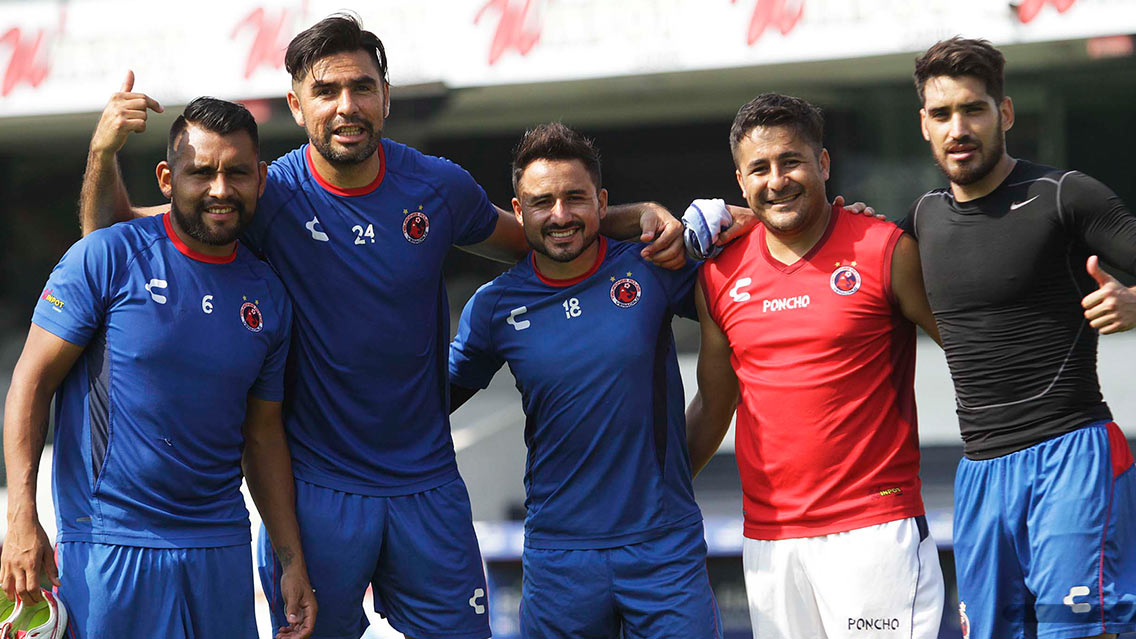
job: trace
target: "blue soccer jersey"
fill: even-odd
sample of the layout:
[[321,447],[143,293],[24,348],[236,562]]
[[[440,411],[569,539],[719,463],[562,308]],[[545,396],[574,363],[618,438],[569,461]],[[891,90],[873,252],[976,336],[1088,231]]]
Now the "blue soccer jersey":
[[329,488],[372,496],[409,494],[434,488],[458,477],[449,424],[445,362],[449,333],[447,300],[442,276],[443,260],[451,246],[478,243],[493,233],[497,211],[470,175],[457,165],[385,139],[380,147],[381,170],[372,185],[347,191],[329,184],[315,172],[308,144],[278,159],[269,167],[268,184],[245,241],[268,259],[293,298],[295,317],[285,416],[296,478]]
[[167,214],[120,224],[91,234],[73,246],[53,271],[33,313],[34,324],[85,350],[57,392],[53,479],[60,541],[82,541],[157,548],[185,548],[232,545],[250,542],[248,514],[240,493],[244,419],[249,395],[268,401],[281,401],[292,311],[282,284],[269,268],[244,248],[222,259],[197,253],[176,238]]
[[651,265],[640,256],[640,245],[601,239],[597,264],[583,277],[565,281],[547,280],[537,271],[531,257],[480,289],[466,305],[450,353],[449,370],[453,384],[473,389],[485,388],[503,363],[508,363],[521,393],[526,420],[524,436],[528,451],[525,478],[527,515],[525,525],[527,547],[548,549],[605,548],[635,543],[702,518],[693,496],[685,429],[683,391],[671,329],[672,315],[696,318],[692,292],[696,273],[695,264],[673,272]]

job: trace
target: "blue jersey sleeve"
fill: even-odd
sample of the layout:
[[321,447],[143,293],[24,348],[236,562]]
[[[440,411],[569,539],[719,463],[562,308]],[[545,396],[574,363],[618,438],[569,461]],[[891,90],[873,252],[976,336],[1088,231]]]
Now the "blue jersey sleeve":
[[[114,296],[113,285],[116,260],[126,258],[125,253],[116,249],[114,238],[116,230],[104,229],[91,234],[71,247],[53,270],[35,307],[32,320],[34,324],[73,344],[85,346],[102,324],[107,310]],[[114,255],[118,251],[124,255]]]
[[698,319],[694,296],[694,290],[698,272],[701,262],[694,261],[687,259],[686,263],[678,270],[668,270],[656,267],[660,280],[666,291],[669,308],[673,314],[697,321]]
[[489,200],[485,192],[469,173],[458,165],[445,161],[449,166],[445,189],[446,197],[454,216],[452,245],[470,245],[484,241],[493,233],[498,219],[497,209]]
[[495,374],[504,363],[503,357],[494,348],[491,334],[493,311],[500,294],[488,284],[478,290],[463,309],[457,333],[450,347],[449,360],[450,382],[455,385],[472,389],[483,389],[487,387]]
[[259,399],[267,401],[282,401],[284,394],[284,375],[291,339],[292,309],[290,302],[282,286],[272,287],[281,303],[277,305],[280,319],[280,327],[274,344],[264,361],[257,379],[249,392]]

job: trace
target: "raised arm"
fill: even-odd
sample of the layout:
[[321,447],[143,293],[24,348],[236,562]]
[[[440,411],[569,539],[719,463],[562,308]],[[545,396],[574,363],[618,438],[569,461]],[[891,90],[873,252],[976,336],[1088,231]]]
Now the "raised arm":
[[708,312],[704,294],[700,282],[696,287],[695,295],[701,330],[701,342],[697,366],[698,391],[687,407],[686,414],[687,441],[693,474],[697,475],[710,460],[719,447],[728,429],[739,399],[739,388],[737,378],[730,361],[731,352],[728,339]]
[[120,91],[112,95],[102,114],[91,141],[80,197],[80,226],[84,236],[95,230],[109,226],[116,222],[161,212],[165,207],[133,208],[123,182],[117,160],[117,153],[125,144],[130,133],[145,131],[148,111],[163,112],[162,106],[147,94],[133,92],[134,74],[129,70]]
[[941,340],[935,320],[927,299],[922,273],[918,244],[910,235],[904,233],[900,238],[893,252],[891,268],[892,289],[900,311],[908,319],[919,326],[941,346]]
[[276,637],[282,639],[304,639],[312,633],[317,608],[314,592],[311,588],[301,545],[295,509],[294,483],[289,452],[282,423],[281,403],[263,400],[249,396],[244,427],[245,446],[241,460],[250,493],[263,520],[273,547],[282,567],[281,592],[285,602],[287,626],[281,628]]
[[38,471],[47,433],[47,423],[51,398],[82,352],[82,347],[70,343],[33,324],[30,329],[23,351],[14,370],[5,405],[3,432],[4,454],[8,486],[8,531],[0,558],[0,584],[11,601],[17,596],[26,600],[39,601],[41,577],[45,576],[55,587],[59,584],[52,546],[39,520],[36,504]]

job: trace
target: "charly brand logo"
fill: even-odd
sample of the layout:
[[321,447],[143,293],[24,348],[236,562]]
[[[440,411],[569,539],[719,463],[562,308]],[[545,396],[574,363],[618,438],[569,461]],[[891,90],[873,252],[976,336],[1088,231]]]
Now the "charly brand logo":
[[305,227],[310,233],[314,240],[322,242],[329,242],[329,237],[327,234],[316,227],[321,224],[317,217],[313,216],[311,220],[305,223]]
[[531,323],[529,320],[516,320],[519,316],[527,312],[527,306],[522,306],[511,310],[507,319],[506,320],[507,324],[513,326],[515,331],[521,331],[527,329]]
[[144,285],[145,290],[149,293],[152,299],[159,304],[165,304],[168,300],[167,296],[159,293],[158,291],[168,292],[168,282],[165,280],[155,278],[150,280],[147,284]]
[[736,303],[748,301],[751,298],[750,293],[740,290],[747,287],[752,283],[752,279],[748,277],[744,277],[737,280],[732,288],[727,292]]
[[486,607],[478,600],[484,599],[485,593],[484,589],[480,588],[476,588],[468,602],[470,606],[474,609],[475,614],[481,615],[486,613]]
[[1071,608],[1073,613],[1080,614],[1090,612],[1092,607],[1090,603],[1084,602],[1077,602],[1075,598],[1089,595],[1091,591],[1089,587],[1085,586],[1073,586],[1068,593],[1063,599],[1063,603]]

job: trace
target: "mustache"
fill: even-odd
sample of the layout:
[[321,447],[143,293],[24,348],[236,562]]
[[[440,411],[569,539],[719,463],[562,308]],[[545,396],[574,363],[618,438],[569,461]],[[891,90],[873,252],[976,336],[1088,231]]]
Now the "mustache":
[[373,132],[373,124],[363,119],[354,117],[347,118],[344,118],[336,122],[335,121],[329,129],[333,131],[338,128],[346,126],[359,126],[369,133]]
[[546,225],[542,228],[542,232],[546,234],[551,232],[578,229],[582,229],[584,225],[577,223],[569,224]]
[[241,202],[237,200],[231,199],[205,198],[198,204],[197,209],[200,213],[211,207],[224,207],[226,206],[234,208],[240,214],[245,213],[245,208]]

